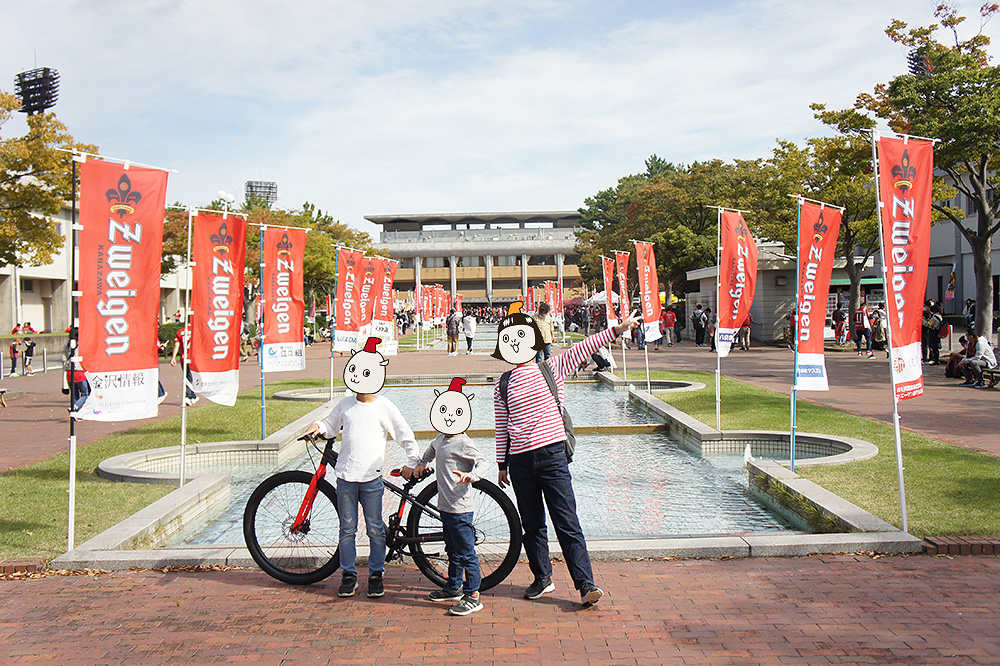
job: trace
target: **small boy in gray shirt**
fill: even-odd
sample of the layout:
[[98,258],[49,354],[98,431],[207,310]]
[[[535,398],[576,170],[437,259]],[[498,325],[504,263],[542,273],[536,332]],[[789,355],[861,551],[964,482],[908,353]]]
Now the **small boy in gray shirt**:
[[437,397],[431,407],[430,423],[441,433],[424,452],[414,473],[419,475],[433,460],[438,484],[438,506],[442,519],[446,549],[449,559],[448,579],[444,588],[430,592],[429,599],[440,602],[458,602],[448,610],[452,615],[466,615],[482,609],[479,592],[481,573],[475,550],[475,534],[473,525],[474,497],[471,484],[481,479],[487,468],[487,460],[465,433],[471,423],[471,400],[475,396],[462,394],[464,379],[454,378],[446,392],[435,391]]

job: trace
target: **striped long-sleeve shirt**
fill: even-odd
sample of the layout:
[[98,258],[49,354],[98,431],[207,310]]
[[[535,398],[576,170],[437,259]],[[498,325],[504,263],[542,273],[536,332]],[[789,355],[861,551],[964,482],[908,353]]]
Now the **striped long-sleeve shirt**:
[[[497,461],[501,471],[506,469],[507,440],[509,435],[511,455],[527,452],[566,439],[566,433],[558,406],[538,365],[533,362],[513,367],[508,385],[508,401],[506,405],[501,396],[499,379],[495,382],[494,401]],[[600,347],[613,341],[616,337],[615,331],[609,328],[579,342],[563,353],[549,358],[545,363],[549,364],[556,381],[560,403],[564,405],[564,378]]]

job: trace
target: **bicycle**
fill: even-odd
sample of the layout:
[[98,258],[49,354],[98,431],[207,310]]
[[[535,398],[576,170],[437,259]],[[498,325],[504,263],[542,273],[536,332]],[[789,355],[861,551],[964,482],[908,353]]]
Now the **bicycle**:
[[[311,584],[327,578],[339,568],[339,521],[335,486],[325,479],[327,466],[335,466],[338,454],[333,448],[333,440],[327,439],[314,474],[301,470],[282,471],[264,480],[249,497],[243,516],[244,539],[251,556],[264,572],[282,582],[297,585]],[[413,477],[400,486],[383,477],[385,489],[400,498],[398,509],[389,516],[386,532],[386,562],[400,560],[404,554],[409,555],[423,575],[436,585],[444,587],[448,576],[448,559],[444,549],[444,534],[439,511],[434,501],[438,484],[434,480],[414,496],[413,489],[431,474],[429,469],[420,478]],[[514,503],[497,485],[484,478],[471,484],[475,491],[474,526],[476,537],[476,551],[483,574],[481,590],[490,589],[504,580],[514,569],[521,552],[521,523]],[[400,477],[400,469],[391,471],[392,477]],[[304,437],[299,440],[316,444],[312,438]]]

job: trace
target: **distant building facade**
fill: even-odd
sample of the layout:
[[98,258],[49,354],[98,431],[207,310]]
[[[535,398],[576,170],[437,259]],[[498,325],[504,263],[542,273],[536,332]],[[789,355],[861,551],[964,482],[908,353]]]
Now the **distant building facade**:
[[402,294],[414,291],[416,284],[441,284],[453,297],[460,292],[466,304],[506,304],[526,293],[529,287],[539,287],[546,281],[563,280],[566,301],[583,292],[580,288],[579,255],[575,252],[576,234],[580,229],[581,214],[577,211],[486,213],[419,215],[371,215],[364,218],[382,228],[375,247],[400,262],[394,285]]

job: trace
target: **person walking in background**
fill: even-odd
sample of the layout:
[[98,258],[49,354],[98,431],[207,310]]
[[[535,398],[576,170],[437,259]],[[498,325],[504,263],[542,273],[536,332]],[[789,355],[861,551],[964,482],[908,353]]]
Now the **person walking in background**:
[[677,318],[672,306],[667,308],[666,308],[662,316],[662,329],[664,334],[666,346],[670,347],[673,346],[675,334],[676,334],[675,328],[677,322]]
[[24,338],[23,367],[23,371],[26,376],[33,376],[34,372],[33,371],[32,365],[34,350],[37,344],[29,337]]
[[[170,366],[176,366],[178,361],[178,353],[180,356],[180,361],[182,365],[188,353],[188,346],[190,342],[191,331],[190,325],[186,325],[179,329],[175,335],[173,348]],[[190,364],[188,364],[184,385],[185,385],[185,392],[184,405],[190,406],[196,403],[199,399],[193,388],[193,378]]]
[[701,304],[697,304],[695,312],[691,316],[692,325],[694,330],[696,346],[701,347],[705,346],[705,329],[707,321],[705,313]]
[[477,323],[476,318],[471,309],[468,309],[462,321],[464,332],[467,342],[467,355],[472,353],[473,344]]
[[537,351],[536,358],[536,362],[541,362],[550,358],[551,354],[551,347],[554,337],[554,323],[550,313],[550,307],[547,302],[542,302],[539,306],[536,314],[534,320],[540,332],[543,348]]
[[[871,313],[866,306],[864,300],[862,300],[859,308],[855,311],[854,322],[856,346],[858,356],[863,356],[866,352],[869,358],[875,358],[872,349],[871,324]],[[862,349],[862,342],[866,343],[863,351]]]
[[717,316],[712,312],[711,308],[706,308],[704,312],[705,322],[705,334],[709,341],[710,351],[715,352],[716,350],[716,343],[715,336],[717,320]]
[[461,325],[461,319],[456,313],[454,308],[452,308],[446,320],[446,330],[448,346],[448,355],[453,356],[457,355],[458,341],[459,332]]
[[750,335],[752,320],[753,320],[752,315],[748,312],[744,321],[738,332],[737,341],[738,347],[742,350],[750,350]]
[[941,337],[941,329],[944,322],[944,315],[940,304],[933,301],[929,301],[929,307],[925,313],[925,317],[922,323],[924,338],[922,341],[926,347],[926,358],[923,360],[930,365],[938,365],[940,361]]
[[17,362],[20,355],[20,338],[15,338],[11,343],[9,347],[11,365],[10,376],[15,376],[17,373]]

